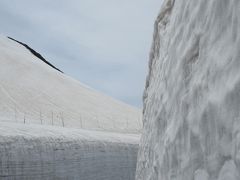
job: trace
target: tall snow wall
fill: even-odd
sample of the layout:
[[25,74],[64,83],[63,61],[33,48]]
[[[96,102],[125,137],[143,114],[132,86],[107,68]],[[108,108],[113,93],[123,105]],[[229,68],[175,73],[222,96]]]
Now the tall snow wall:
[[48,126],[30,125],[25,125],[13,123],[0,123],[0,180],[133,180],[135,177],[138,143],[139,138],[138,135],[132,135],[101,132]]
[[240,174],[240,54],[240,0],[165,0],[160,13],[156,20],[153,45],[150,56],[149,73],[144,94],[144,115],[143,119],[144,127],[138,158],[136,178],[138,180],[240,180]]

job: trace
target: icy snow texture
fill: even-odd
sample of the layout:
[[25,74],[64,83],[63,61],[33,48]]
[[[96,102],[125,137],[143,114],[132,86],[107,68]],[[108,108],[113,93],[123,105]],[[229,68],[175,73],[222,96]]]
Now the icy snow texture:
[[151,53],[149,66],[150,70],[144,95],[144,115],[143,119],[144,127],[138,159],[136,180],[240,180],[240,174],[240,54],[240,0],[165,0],[160,14],[157,19],[155,26],[154,40]]
[[26,180],[24,179],[40,180],[66,179],[73,180],[133,180],[135,176],[136,165],[139,136],[135,134],[126,134],[110,133],[76,129],[65,128],[50,126],[33,125],[12,123],[0,123],[0,180]]
[[141,113],[139,109],[133,107],[113,99],[83,85],[77,81],[55,70],[44,63],[32,54],[23,46],[5,37],[0,36],[0,121],[14,122],[30,124],[35,123],[77,128],[101,130],[108,131],[130,133],[136,133],[140,131],[141,127]]

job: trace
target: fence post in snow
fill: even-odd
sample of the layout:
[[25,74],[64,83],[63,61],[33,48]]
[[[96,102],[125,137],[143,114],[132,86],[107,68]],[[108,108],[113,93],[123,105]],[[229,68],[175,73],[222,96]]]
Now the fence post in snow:
[[40,109],[40,118],[41,124],[43,124],[42,117],[42,111]]
[[26,122],[26,113],[24,113],[24,125]]
[[52,124],[53,126],[53,112],[51,112],[51,116]]
[[80,114],[80,118],[81,128],[83,128],[82,118]]
[[15,103],[14,110],[15,116],[15,120],[17,123],[17,110],[16,105]]
[[64,127],[65,126],[64,122],[63,113],[61,113],[62,126]]

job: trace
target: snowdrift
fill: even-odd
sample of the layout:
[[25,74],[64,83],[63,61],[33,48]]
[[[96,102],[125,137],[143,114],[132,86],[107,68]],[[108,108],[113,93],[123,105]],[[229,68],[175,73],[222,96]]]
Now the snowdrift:
[[191,0],[165,0],[161,11],[155,24],[154,40],[150,57],[149,70],[144,97],[144,128],[139,152],[136,179],[143,180],[240,180],[240,50],[240,2],[236,0],[203,0],[199,1]]

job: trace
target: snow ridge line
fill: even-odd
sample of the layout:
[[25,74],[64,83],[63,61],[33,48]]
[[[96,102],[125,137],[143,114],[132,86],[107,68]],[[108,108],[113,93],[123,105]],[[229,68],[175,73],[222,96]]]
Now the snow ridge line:
[[40,54],[34,50],[26,44],[25,44],[10,37],[7,38],[11,40],[12,40],[20,44],[29,50],[32,54],[38,58],[51,67],[58,71],[62,73],[65,73],[50,63]]

